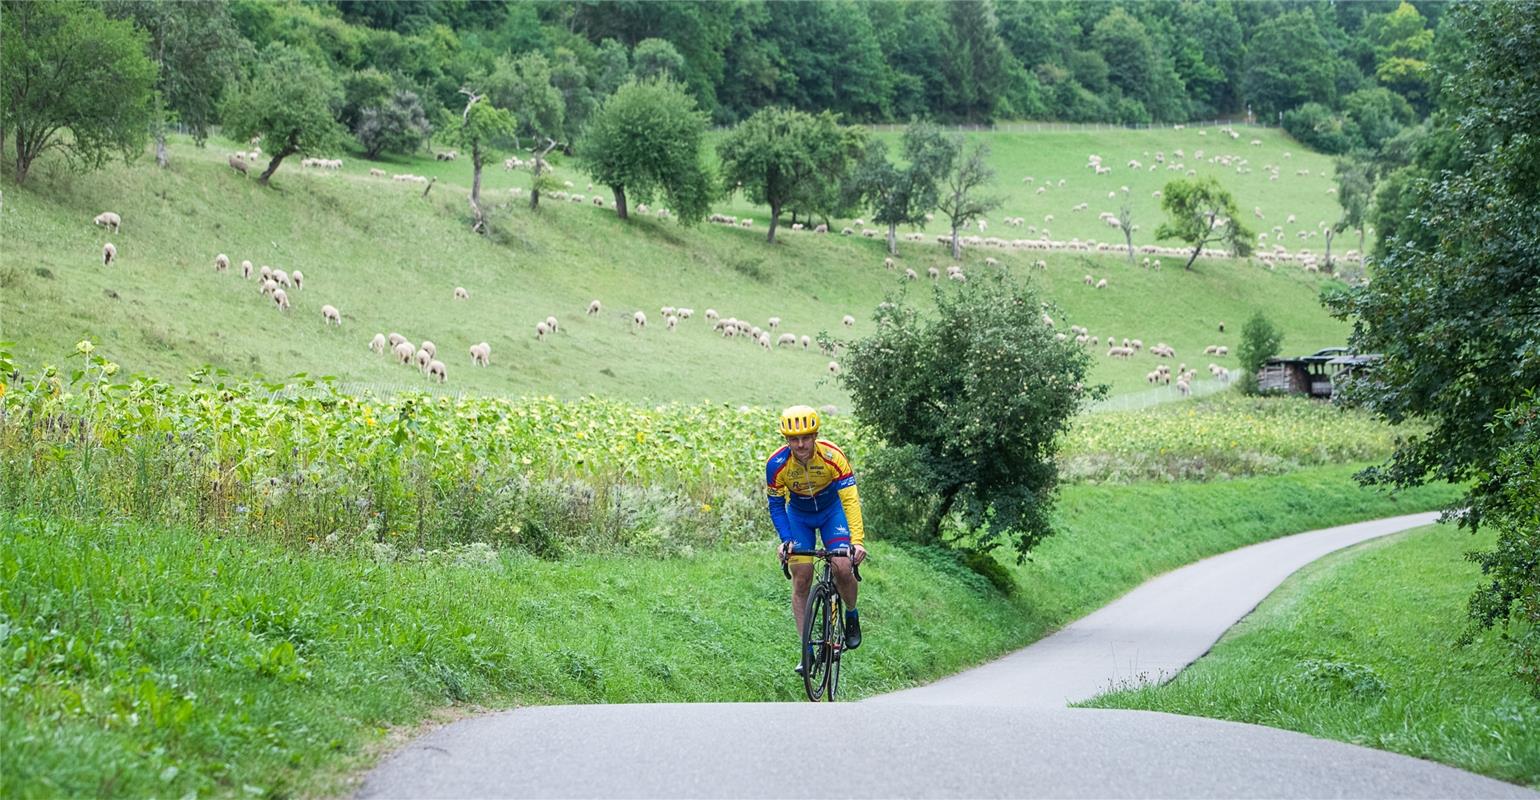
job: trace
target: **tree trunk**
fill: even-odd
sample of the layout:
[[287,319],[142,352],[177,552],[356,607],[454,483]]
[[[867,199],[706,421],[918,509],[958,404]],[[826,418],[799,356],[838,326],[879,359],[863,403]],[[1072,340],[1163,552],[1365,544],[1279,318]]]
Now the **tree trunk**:
[[1131,227],[1123,226],[1122,229],[1125,235],[1127,245],[1128,259],[1131,267],[1135,261],[1135,252],[1132,244],[1131,231]]
[[951,485],[942,490],[941,501],[929,516],[925,524],[925,534],[927,543],[935,543],[939,541],[939,527],[949,512],[962,485]]
[[897,256],[896,222],[888,224],[888,232],[887,236],[888,250],[890,256]]
[[768,228],[767,241],[770,244],[774,244],[781,208],[780,204],[776,203],[771,203],[771,209],[770,220]]
[[1195,248],[1184,266],[1184,270],[1190,270],[1192,266],[1202,249],[1202,242],[1195,247]]
[[951,241],[950,245],[951,253],[951,257],[955,260],[961,258],[961,248],[957,225],[954,219],[951,229]]
[[485,234],[486,228],[483,211],[479,201],[479,196],[483,163],[482,152],[478,141],[472,144],[473,180],[469,201],[472,209],[474,219],[472,229],[476,233]]
[[612,187],[614,196],[614,203],[617,217],[622,220],[628,220],[628,212],[627,203],[624,186],[621,185]]
[[162,126],[158,128],[156,135],[156,161],[158,166],[163,169],[167,168],[169,163],[164,127]]
[[274,155],[269,165],[259,177],[259,184],[266,186],[269,182],[270,177],[279,167],[282,160],[297,151],[295,149],[285,148]]
[[1325,270],[1329,275],[1334,272],[1332,265],[1331,250],[1332,241],[1336,233],[1333,228],[1328,227],[1324,232],[1325,248]]
[[27,157],[26,149],[24,145],[25,137],[22,131],[18,129],[15,142],[16,146],[15,177],[16,183],[19,185],[25,182],[30,165],[31,159]]

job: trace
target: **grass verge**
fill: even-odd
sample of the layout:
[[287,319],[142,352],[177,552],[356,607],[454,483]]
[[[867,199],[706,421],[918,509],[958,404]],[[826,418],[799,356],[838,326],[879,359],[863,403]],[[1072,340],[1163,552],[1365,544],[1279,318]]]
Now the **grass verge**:
[[1142,687],[1105,695],[1086,704],[1094,707],[1143,709],[1263,724],[1433,760],[1540,789],[1540,705],[1508,671],[1503,642],[1487,630],[1468,646],[1455,645],[1465,626],[1464,604],[1479,576],[1479,568],[1462,560],[1463,552],[1491,544],[1490,537],[1431,527],[1364,544],[1328,557],[1300,571],[1220,641],[1210,653],[1166,685]]
[[[0,658],[6,660],[0,706],[0,796],[236,794],[273,797],[342,792],[392,727],[413,726],[441,707],[571,702],[797,700],[786,587],[764,543],[679,552],[668,558],[574,556],[556,563],[476,543],[427,552],[368,546],[325,554],[256,537],[214,536],[193,529],[85,522],[17,514],[0,521]],[[927,681],[1024,645],[1152,576],[1207,554],[1313,527],[1431,508],[1452,498],[1454,490],[1428,489],[1393,499],[1349,485],[1350,467],[1330,467],[1271,478],[1212,483],[1066,487],[1059,534],[1011,572],[1020,590],[1007,596],[947,554],[877,542],[861,600],[869,643],[846,667],[852,695],[875,694]]]

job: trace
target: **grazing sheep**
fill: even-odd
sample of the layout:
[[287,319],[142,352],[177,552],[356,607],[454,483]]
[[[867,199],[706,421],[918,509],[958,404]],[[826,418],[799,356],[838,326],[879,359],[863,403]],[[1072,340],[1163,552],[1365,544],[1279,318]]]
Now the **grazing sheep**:
[[768,319],[767,323],[769,328],[773,329],[778,328],[781,323],[781,318],[773,316]]
[[275,304],[280,311],[286,311],[290,309],[290,302],[286,293],[283,289],[275,287],[272,292],[272,297]]
[[490,366],[490,345],[484,341],[470,347],[469,351],[472,358],[473,365]]
[[705,318],[710,321],[713,321],[719,319],[719,313],[714,309],[708,308],[705,312]]
[[660,313],[664,316],[671,316],[675,314],[675,307],[669,306],[660,307]]
[[665,326],[668,331],[673,331],[676,329],[678,321],[678,317],[674,315],[667,315],[665,318]]
[[410,342],[404,340],[395,344],[392,351],[400,363],[406,365],[411,363],[415,353],[415,349]]
[[891,269],[895,267],[895,260],[891,257],[886,257],[884,260],[884,264],[885,268]]
[[934,280],[939,279],[940,275],[940,270],[935,267],[928,267],[927,273],[930,278]]
[[543,341],[545,336],[551,331],[544,321],[536,323],[535,328],[535,332],[538,340]]
[[114,244],[107,242],[103,248],[103,265],[106,266],[111,264],[117,257],[117,250]]
[[633,323],[636,328],[645,328],[647,323],[647,319],[643,311],[637,310],[633,316]]
[[1225,324],[1222,320],[1218,324],[1218,332],[1222,333],[1225,332]]
[[454,290],[454,299],[459,300],[468,300],[468,293],[466,289],[462,287],[456,287]]
[[838,375],[840,372],[840,367],[838,363],[834,361],[829,361],[827,367],[828,372],[832,375]]
[[855,318],[851,315],[845,315],[842,319],[842,324],[847,327],[852,327],[855,323]]
[[429,363],[433,360],[431,355],[425,350],[419,348],[415,354],[415,359],[420,371],[426,373]]
[[371,168],[369,171],[369,175],[372,177],[386,177],[386,171],[376,168]]
[[438,360],[432,360],[427,366],[427,373],[430,379],[436,378],[438,382],[443,383],[447,381],[447,371],[443,362]]
[[1136,351],[1143,350],[1143,344],[1142,340],[1138,339],[1131,339],[1129,345]]
[[553,316],[548,316],[545,321],[551,333],[558,333],[558,325],[557,318]]
[[677,316],[683,320],[690,319],[693,315],[693,309],[680,307],[682,308],[677,309]]
[[918,277],[917,273],[911,268],[906,268],[904,277],[908,280],[916,280]]
[[248,166],[245,161],[235,155],[230,155],[227,160],[228,165],[234,170],[240,173],[244,177],[248,176]]
[[787,345],[796,346],[798,339],[796,335],[791,333],[784,333],[777,337],[776,345],[779,346]]
[[811,337],[807,335],[802,335],[799,340],[799,343],[803,350],[808,350],[812,343]]
[[270,295],[279,288],[277,283],[271,278],[266,278],[261,283],[259,289],[259,293],[263,295]]
[[295,289],[302,289],[302,286],[304,277],[302,272],[298,270],[294,270],[289,274]]
[[339,328],[342,323],[340,312],[333,306],[326,304],[321,307],[321,312],[323,319],[323,324],[329,325],[334,322]]
[[1189,395],[1191,390],[1189,382],[1184,378],[1178,380],[1176,385],[1181,395],[1185,396]]
[[278,283],[283,286],[287,286],[292,287],[292,282],[288,273],[282,270],[278,270],[274,269],[271,277]]
[[96,216],[93,221],[95,225],[109,227],[113,233],[119,232],[121,221],[120,217],[117,213],[106,211]]
[[1206,354],[1212,355],[1216,353],[1217,349],[1217,345],[1209,345],[1205,347],[1204,352]]
[[230,265],[230,261],[227,254],[219,253],[214,260],[214,268],[216,272],[224,271],[228,269]]
[[386,347],[386,337],[383,333],[378,333],[372,338],[369,346],[370,350],[378,354],[382,354]]
[[264,264],[260,269],[259,275],[262,282],[270,279],[273,277],[273,272],[272,268]]
[[387,336],[387,340],[392,348],[402,343],[407,341],[404,336],[403,336],[398,333],[392,332]]
[[1095,285],[1095,289],[1100,289],[1107,288],[1109,282],[1105,279],[1100,279]]
[[1228,356],[1228,346],[1218,346],[1215,351],[1215,355],[1222,356]]
[[596,315],[600,313],[601,309],[601,305],[600,300],[596,299],[591,301],[588,306],[587,313],[589,315]]
[[419,348],[427,352],[430,357],[436,357],[436,345],[430,341],[425,340],[420,344]]
[[249,260],[243,260],[241,264],[243,279],[249,279],[253,270],[253,263]]
[[1086,285],[1094,285],[1095,280],[1093,276],[1088,274],[1083,277],[1083,283]]

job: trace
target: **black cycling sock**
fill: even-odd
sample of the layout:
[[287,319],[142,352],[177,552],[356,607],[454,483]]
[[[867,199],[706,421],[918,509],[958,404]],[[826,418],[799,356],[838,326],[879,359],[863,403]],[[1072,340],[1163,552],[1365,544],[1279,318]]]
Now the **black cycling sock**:
[[847,620],[852,619],[858,618],[858,609],[853,607],[846,610],[846,616]]

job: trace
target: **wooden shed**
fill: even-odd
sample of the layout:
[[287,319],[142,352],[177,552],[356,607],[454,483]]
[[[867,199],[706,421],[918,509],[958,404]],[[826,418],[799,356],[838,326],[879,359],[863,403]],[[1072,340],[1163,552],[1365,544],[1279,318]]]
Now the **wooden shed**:
[[1271,357],[1258,372],[1258,387],[1263,393],[1272,392],[1300,394],[1326,399],[1333,398],[1341,382],[1354,375],[1379,357],[1374,354],[1352,354],[1344,347],[1329,347],[1309,355],[1290,358]]

